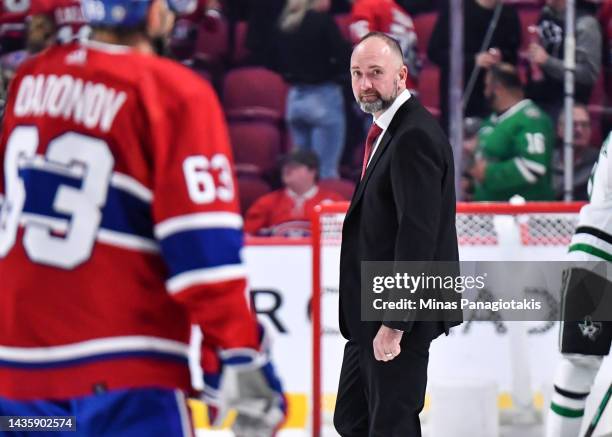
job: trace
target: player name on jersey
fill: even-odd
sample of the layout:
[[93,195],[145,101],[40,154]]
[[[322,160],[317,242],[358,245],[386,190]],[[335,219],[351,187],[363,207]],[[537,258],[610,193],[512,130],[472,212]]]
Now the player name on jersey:
[[79,23],[86,23],[87,21],[84,16],[80,5],[75,5],[71,6],[60,8],[62,7],[56,9],[54,15],[55,21],[57,26],[61,26],[66,24]]
[[91,129],[99,128],[103,132],[108,132],[111,128],[117,114],[126,100],[126,92],[118,91],[103,84],[89,81],[85,82],[81,79],[66,75],[59,76],[53,75],[26,75],[20,83],[15,103],[14,114],[18,117],[39,116],[46,115],[50,117],[69,119],[70,117],[76,123]]

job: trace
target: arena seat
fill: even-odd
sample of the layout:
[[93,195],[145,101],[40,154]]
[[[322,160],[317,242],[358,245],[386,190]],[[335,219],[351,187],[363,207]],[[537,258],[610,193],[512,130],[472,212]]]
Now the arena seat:
[[275,121],[280,121],[284,119],[285,107],[288,88],[281,76],[272,71],[262,67],[241,67],[230,71],[225,75],[223,85],[223,106],[229,119],[259,119]]
[[229,124],[229,133],[237,169],[239,173],[252,173],[260,176],[269,173],[275,169],[281,152],[281,135],[277,127],[271,123],[258,121],[231,121]]
[[262,179],[256,176],[238,176],[238,186],[241,214],[244,216],[248,209],[258,198],[271,191],[270,186]]

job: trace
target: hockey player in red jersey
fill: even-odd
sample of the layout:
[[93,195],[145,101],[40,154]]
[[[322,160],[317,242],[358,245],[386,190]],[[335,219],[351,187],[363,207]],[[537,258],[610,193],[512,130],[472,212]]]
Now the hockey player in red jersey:
[[[83,8],[94,29],[93,41],[54,46],[25,62],[12,82],[0,139],[0,402],[0,415],[52,415],[75,416],[80,434],[90,436],[192,436],[184,395],[191,390],[187,356],[191,323],[199,325],[205,337],[204,368],[214,362],[215,391],[222,410],[237,407],[241,436],[271,436],[285,414],[285,400],[267,354],[260,347],[261,336],[247,302],[247,282],[240,254],[242,243],[242,220],[238,212],[233,165],[224,118],[213,90],[188,69],[152,54],[151,40],[170,30],[173,17],[162,0],[86,0]],[[186,2],[170,6],[188,8]]]

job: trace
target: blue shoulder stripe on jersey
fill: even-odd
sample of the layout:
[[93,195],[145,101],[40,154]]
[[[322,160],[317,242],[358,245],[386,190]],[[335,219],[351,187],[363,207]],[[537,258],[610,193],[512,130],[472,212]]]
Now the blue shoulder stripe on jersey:
[[164,258],[170,269],[170,277],[193,270],[236,264],[241,264],[240,253],[243,243],[243,235],[241,230],[225,228],[210,228],[206,229],[197,229],[174,233],[161,241],[161,250]]
[[19,176],[23,179],[27,195],[23,211],[27,213],[35,214],[51,218],[70,220],[70,215],[59,213],[53,209],[54,200],[60,185],[68,186],[80,189],[82,184],[82,180],[77,178],[51,173],[37,169],[31,168],[24,168],[19,171]]
[[76,358],[62,360],[58,361],[36,362],[31,363],[19,361],[13,361],[4,359],[0,359],[0,367],[6,367],[24,369],[51,369],[69,366],[86,364],[109,360],[137,358],[146,358],[173,361],[181,363],[188,364],[188,358],[182,356],[164,352],[152,351],[122,351]]
[[116,231],[124,233],[134,234],[149,239],[154,240],[152,219],[150,205],[139,198],[125,191],[110,186],[105,207],[103,209],[102,228]]
[[[100,227],[108,230],[154,240],[152,220],[150,213],[150,205],[139,198],[125,191],[109,186],[106,203],[102,210],[102,219]],[[28,167],[20,170],[20,177],[24,180],[27,194],[24,209],[25,213],[35,214],[56,219],[71,220],[70,215],[57,212],[53,207],[53,203],[60,185],[80,189],[83,181],[79,178],[62,175],[35,168]]]

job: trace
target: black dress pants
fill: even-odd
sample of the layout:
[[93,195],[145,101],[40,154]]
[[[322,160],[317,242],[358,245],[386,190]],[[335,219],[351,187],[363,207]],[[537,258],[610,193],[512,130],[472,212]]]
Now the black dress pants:
[[410,332],[403,335],[401,342],[401,353],[389,362],[376,361],[373,353],[372,338],[362,342],[349,340],[345,347],[334,416],[334,425],[338,433],[343,437],[421,437],[419,415],[424,405],[427,380],[427,370],[430,342],[441,333],[439,326],[431,322],[421,322],[415,324]]

